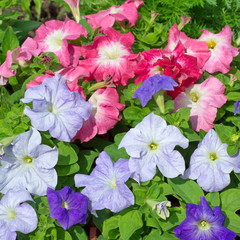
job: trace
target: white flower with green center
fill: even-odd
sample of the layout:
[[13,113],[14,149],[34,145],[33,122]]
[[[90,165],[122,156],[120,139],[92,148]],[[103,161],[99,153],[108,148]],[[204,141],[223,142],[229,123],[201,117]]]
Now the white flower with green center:
[[28,204],[23,202],[28,201],[33,201],[29,193],[25,190],[21,190],[17,191],[9,190],[2,198],[0,202],[0,240],[15,240],[17,235],[15,231],[21,232],[27,234],[35,230],[37,226],[38,221],[36,213],[34,209]]
[[183,158],[179,152],[174,149],[177,144],[184,148],[188,147],[188,139],[184,137],[178,128],[170,125],[168,127],[165,120],[159,116],[151,113],[142,120],[136,127],[129,130],[123,138],[119,145],[119,148],[124,147],[130,156],[129,163],[129,167],[130,171],[134,174],[134,178],[138,181],[146,181],[151,180],[154,176],[156,172],[156,166],[165,177],[172,178],[176,177],[184,172],[185,168],[185,163]]
[[197,149],[193,153],[190,160],[190,165],[184,174],[184,178],[197,179],[197,183],[206,191],[211,192],[215,192],[220,191],[230,184],[230,177],[229,175],[231,171],[235,171],[236,173],[240,173],[240,159],[239,152],[233,156],[228,155],[227,150],[227,144],[221,142],[216,132],[211,129],[206,135],[203,140],[199,144]]
[[41,135],[36,129],[32,128],[29,131],[18,135],[15,139],[10,145],[5,148],[5,153],[2,158],[1,161],[2,166],[0,168],[0,192],[5,193],[11,189],[18,190],[22,189],[26,189],[31,193],[35,195],[45,195],[48,187],[54,188],[57,184],[57,174],[54,168],[57,162],[58,158],[58,151],[56,147],[52,148],[46,145],[41,145]]

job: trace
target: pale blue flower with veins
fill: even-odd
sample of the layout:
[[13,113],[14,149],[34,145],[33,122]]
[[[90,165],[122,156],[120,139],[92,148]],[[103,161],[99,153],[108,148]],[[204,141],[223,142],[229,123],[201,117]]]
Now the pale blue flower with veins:
[[129,168],[132,173],[135,180],[144,182],[150,180],[156,175],[156,166],[164,176],[170,178],[174,178],[183,173],[185,169],[185,162],[182,156],[178,151],[174,150],[175,146],[180,145],[183,149],[188,147],[189,140],[183,136],[183,135],[177,127],[169,125],[167,127],[166,121],[161,117],[152,113],[147,116],[138,124],[133,128],[129,130],[123,138],[119,145],[119,148],[124,147],[126,151],[130,157],[129,162]]
[[17,236],[16,231],[21,232],[27,234],[35,230],[37,226],[38,221],[36,213],[32,206],[27,203],[23,203],[26,201],[34,201],[28,191],[24,190],[14,191],[16,190],[9,190],[2,198],[0,202],[0,240],[16,240]]
[[5,193],[11,189],[18,190],[22,189],[26,189],[31,193],[35,195],[46,195],[47,187],[55,188],[57,184],[57,175],[56,171],[53,167],[57,164],[58,158],[58,150],[56,147],[52,148],[46,145],[41,145],[41,135],[36,129],[32,128],[30,130],[24,133],[17,135],[13,142],[4,149],[5,153],[0,160],[2,166],[0,166],[0,192]]

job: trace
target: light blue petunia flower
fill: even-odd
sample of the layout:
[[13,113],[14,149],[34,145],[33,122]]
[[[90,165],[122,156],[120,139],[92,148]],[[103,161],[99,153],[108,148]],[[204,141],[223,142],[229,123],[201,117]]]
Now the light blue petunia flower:
[[21,232],[27,234],[35,230],[37,226],[38,221],[36,213],[32,206],[27,203],[23,203],[26,201],[33,201],[29,193],[25,190],[21,190],[17,191],[9,190],[2,198],[0,202],[0,240],[16,240],[16,235],[17,237],[16,231]]
[[212,128],[206,135],[203,140],[199,143],[198,147],[193,153],[190,160],[190,165],[184,174],[184,178],[197,179],[197,183],[201,186],[203,190],[210,192],[215,192],[220,191],[230,184],[230,172],[235,171],[236,173],[240,173],[240,157],[239,152],[233,156],[228,155],[227,150],[227,144],[221,142],[216,132]]
[[4,149],[5,153],[2,158],[1,161],[2,166],[0,168],[0,192],[5,193],[11,189],[18,190],[23,189],[27,189],[31,193],[35,195],[45,195],[48,187],[54,188],[57,184],[57,174],[54,168],[57,162],[58,158],[58,150],[56,147],[52,148],[46,145],[41,145],[41,135],[36,129],[32,128],[30,130],[24,133],[18,135],[12,143]]
[[89,102],[86,102],[83,98],[78,92],[74,92],[70,91],[66,85],[66,80],[59,75],[57,75],[52,78],[46,78],[42,84],[34,87],[27,90],[23,99],[21,99],[22,102],[27,103],[32,102],[33,106],[32,109],[26,105],[24,112],[31,120],[31,124],[37,129],[41,131],[49,131],[52,137],[56,138],[63,141],[70,142],[72,138],[76,135],[77,131],[82,127],[83,121],[89,118],[92,106]]
[[185,138],[177,127],[171,125],[167,126],[166,121],[158,115],[151,113],[142,120],[136,127],[129,130],[123,138],[119,145],[119,148],[124,147],[129,155],[130,155],[129,164],[130,171],[134,174],[133,176],[135,180],[144,182],[152,179],[156,173],[156,166],[165,177],[172,178],[176,177],[184,172],[185,168],[185,163],[183,158],[179,152],[174,149],[176,145],[180,145],[183,148],[187,148],[189,142],[187,138]]
[[109,209],[113,212],[118,212],[134,204],[134,195],[125,184],[125,183],[129,178],[131,174],[128,167],[128,159],[120,159],[114,163],[106,152],[102,152],[99,156],[96,161],[96,166],[90,175],[76,174],[74,178],[75,180],[75,185],[78,187],[85,187],[81,193],[88,197],[90,201],[90,211],[100,210],[105,208]]

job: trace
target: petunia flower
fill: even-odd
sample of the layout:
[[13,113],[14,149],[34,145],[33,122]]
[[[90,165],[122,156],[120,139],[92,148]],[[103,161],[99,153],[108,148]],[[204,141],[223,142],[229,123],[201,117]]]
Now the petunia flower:
[[36,31],[36,35],[34,38],[42,52],[52,52],[56,54],[62,64],[66,67],[70,64],[70,61],[69,44],[67,40],[74,40],[80,37],[81,36],[87,36],[87,32],[85,28],[84,28],[79,24],[74,21],[67,18],[66,17],[65,21],[51,20],[46,22],[39,27]]
[[128,167],[128,159],[120,159],[114,163],[106,152],[101,152],[98,157],[96,161],[96,166],[90,175],[76,174],[74,178],[76,187],[85,187],[81,192],[90,199],[90,209],[92,212],[106,208],[110,210],[115,213],[120,211],[134,204],[134,195],[125,184],[125,183],[129,178],[131,174]]
[[143,3],[135,3],[135,1],[132,1],[128,0],[120,6],[111,6],[108,10],[104,10],[100,11],[96,14],[86,15],[85,17],[93,29],[99,28],[100,26],[100,29],[103,33],[108,28],[113,26],[115,21],[119,21],[128,20],[130,26],[134,26],[139,16],[137,9]]
[[14,191],[16,190],[9,190],[2,198],[0,202],[0,240],[16,240],[17,235],[16,232],[20,232],[26,234],[27,234],[33,231],[37,228],[38,221],[36,213],[32,206],[24,201],[34,201],[28,191],[24,190]]
[[173,51],[169,51],[160,49],[153,49],[140,53],[141,59],[138,64],[135,70],[135,74],[138,76],[135,80],[135,83],[144,82],[148,78],[156,74],[165,75],[171,77],[178,83],[178,87],[174,87],[174,91],[169,91],[168,94],[174,98],[181,92],[184,92],[186,87],[188,87],[194,83],[200,78],[202,73],[198,66],[196,57],[186,54],[184,45],[179,41]]
[[237,115],[238,112],[239,114],[240,110],[240,100],[238,100],[238,101],[234,103],[234,115]]
[[0,86],[2,85],[6,85],[8,81],[8,78],[13,76],[16,75],[16,70],[12,70],[11,68],[12,62],[13,64],[12,57],[12,51],[7,51],[7,56],[5,61],[0,67]]
[[105,134],[109,129],[113,128],[116,123],[121,120],[121,116],[119,116],[119,111],[121,111],[125,106],[119,103],[119,97],[117,92],[115,88],[103,88],[99,89],[90,97],[88,101],[93,105],[92,110],[89,119],[83,122],[83,126],[78,132],[74,139],[80,139],[82,143],[88,141],[91,139],[97,134]]
[[151,100],[152,96],[156,93],[162,89],[170,91],[174,90],[174,87],[178,85],[171,77],[163,75],[155,74],[144,81],[142,85],[136,90],[133,96],[133,98],[139,98],[140,102],[143,107],[147,105],[148,101]]
[[156,166],[165,177],[172,178],[176,177],[184,172],[185,168],[185,163],[183,158],[179,152],[174,149],[176,145],[180,145],[183,148],[187,148],[189,142],[187,138],[185,138],[177,127],[171,125],[167,126],[166,121],[158,115],[151,113],[142,120],[136,127],[129,130],[123,138],[119,145],[119,148],[124,147],[130,156],[129,163],[129,167],[130,171],[134,174],[134,179],[144,182],[152,179],[156,173]]
[[181,93],[174,99],[175,111],[181,108],[186,107],[191,107],[190,116],[190,121],[192,125],[193,130],[198,131],[202,128],[204,131],[208,131],[215,126],[213,123],[216,117],[217,112],[217,108],[219,108],[226,103],[227,99],[225,95],[224,96],[225,86],[216,78],[212,76],[208,78],[200,84],[195,84],[185,90],[187,91]]
[[193,153],[190,160],[190,165],[188,169],[184,172],[184,178],[196,179],[201,188],[209,192],[215,192],[220,191],[230,184],[230,173],[233,171],[240,174],[240,157],[239,152],[233,156],[228,155],[227,150],[227,144],[221,142],[216,132],[212,128],[206,135],[203,140],[199,143],[198,147]]
[[203,71],[206,71],[210,73],[220,72],[225,73],[229,72],[230,68],[230,65],[234,57],[236,57],[239,53],[237,48],[233,47],[231,43],[232,39],[232,34],[233,34],[229,26],[225,26],[222,30],[222,31],[216,34],[210,32],[206,30],[203,30],[203,32],[199,39],[200,41],[204,41],[208,44],[208,48],[211,52],[211,55],[203,67]]
[[211,209],[206,200],[205,197],[201,197],[199,205],[187,203],[186,208],[186,219],[177,227],[173,231],[175,232],[175,236],[183,240],[234,240],[237,234],[225,227],[224,226],[225,216],[222,212],[219,206],[214,207],[214,209]]
[[57,174],[54,167],[57,163],[58,157],[58,151],[56,147],[52,148],[46,145],[41,145],[41,135],[36,129],[32,128],[30,130],[24,133],[18,135],[12,143],[8,146],[3,149],[5,153],[1,159],[0,176],[0,192],[5,193],[9,190],[12,189],[16,190],[21,189],[26,189],[32,194],[41,196],[46,194],[47,187],[55,188],[57,184]]
[[113,82],[117,85],[126,85],[128,80],[135,76],[134,71],[137,63],[136,61],[137,55],[132,53],[131,47],[134,42],[134,37],[131,32],[122,34],[117,31],[109,28],[105,31],[105,35],[95,37],[93,44],[81,47],[81,51],[83,56],[86,60],[81,60],[81,66],[88,69],[91,73],[91,77],[86,80],[91,80],[93,79],[99,82],[106,78],[107,76],[111,76]]
[[56,219],[65,230],[76,224],[86,224],[88,205],[88,199],[83,194],[74,192],[72,189],[67,186],[66,186],[60,190],[56,191],[50,188],[47,189],[47,194],[48,202],[50,210],[50,217]]
[[[172,53],[180,41],[183,46],[184,46],[184,54],[195,57],[197,61],[197,65],[199,69],[202,69],[207,60],[210,58],[211,54],[210,50],[209,50],[206,42],[200,40],[189,38],[185,33],[180,31],[178,26],[175,23],[170,29],[169,31],[168,44],[164,49],[164,50]],[[191,19],[187,18],[181,17],[181,24],[187,24],[183,22],[186,21],[186,22]]]
[[73,92],[68,89],[65,78],[64,78],[59,75],[57,75],[52,78],[48,78],[44,80],[42,84],[34,87],[27,90],[23,99],[21,99],[22,102],[27,103],[32,102],[33,104],[32,110],[29,106],[26,106],[24,112],[31,120],[31,124],[37,129],[41,131],[49,131],[52,137],[56,138],[63,141],[69,142],[75,136],[77,132],[82,126],[83,121],[88,119],[90,115],[91,109],[91,104],[85,101],[81,95],[77,92]]

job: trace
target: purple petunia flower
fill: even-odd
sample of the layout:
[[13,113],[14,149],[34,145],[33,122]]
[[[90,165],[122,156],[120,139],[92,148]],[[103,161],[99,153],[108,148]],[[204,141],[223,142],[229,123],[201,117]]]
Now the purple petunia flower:
[[67,186],[66,186],[60,190],[56,191],[50,188],[49,187],[47,191],[47,195],[50,211],[50,217],[56,219],[65,230],[76,224],[86,224],[88,205],[88,201],[87,197],[80,193],[77,193]]
[[188,169],[184,172],[184,178],[189,178],[193,180],[197,179],[197,183],[200,185],[203,190],[210,192],[215,192],[220,191],[230,184],[230,172],[240,173],[240,152],[233,156],[228,155],[227,150],[227,143],[222,143],[217,134],[212,128],[205,136],[203,140],[199,144],[197,149],[193,153],[190,160],[190,165]]
[[186,214],[187,218],[176,228],[173,231],[175,232],[175,236],[183,240],[233,240],[238,235],[227,228],[223,226],[225,218],[225,215],[221,211],[220,207],[216,206],[212,211],[205,198],[206,197],[200,197],[200,205],[190,204],[186,204]]
[[170,91],[175,89],[174,88],[174,87],[179,85],[173,80],[173,78],[168,76],[156,74],[155,75],[150,77],[145,80],[142,84],[135,92],[133,96],[133,98],[139,98],[140,101],[143,107],[145,106],[155,93],[162,89]]
[[92,106],[89,102],[86,102],[83,98],[78,92],[74,92],[70,91],[66,85],[66,80],[59,75],[57,75],[52,78],[46,78],[42,84],[34,87],[27,90],[23,99],[21,99],[22,102],[27,103],[32,102],[33,108],[26,106],[24,112],[31,120],[31,124],[37,129],[41,131],[49,131],[52,137],[56,138],[63,141],[69,142],[76,134],[81,127],[82,127],[83,121],[89,118]]
[[78,188],[84,186],[82,193],[88,197],[90,201],[90,210],[94,212],[96,210],[100,210],[105,208],[109,209],[113,212],[118,212],[134,204],[134,195],[124,183],[128,180],[131,174],[128,167],[128,159],[120,159],[114,163],[106,152],[101,152],[99,156],[96,161],[96,166],[90,175],[76,174],[74,178],[75,180],[75,184]]
[[234,115],[235,115],[240,112],[240,100],[238,100],[238,101],[234,103]]

